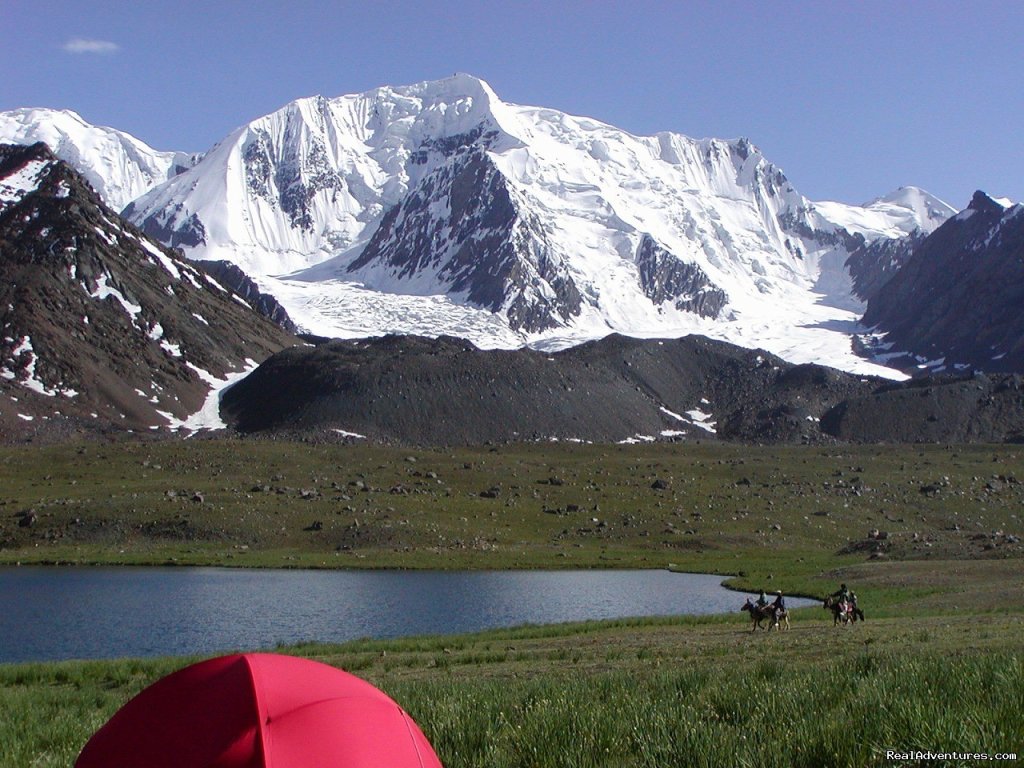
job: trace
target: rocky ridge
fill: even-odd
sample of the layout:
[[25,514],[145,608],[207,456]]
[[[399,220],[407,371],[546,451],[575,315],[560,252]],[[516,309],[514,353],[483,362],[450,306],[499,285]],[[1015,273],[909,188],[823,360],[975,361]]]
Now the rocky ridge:
[[221,410],[226,422],[244,434],[423,445],[448,445],[548,440],[602,442],[721,440],[766,443],[1017,441],[1024,438],[1024,400],[1015,377],[953,378],[896,384],[815,365],[792,365],[768,353],[695,336],[680,339],[640,340],[616,335],[551,354],[528,349],[483,351],[460,339],[393,336],[367,340],[329,341],[313,347],[294,347],[277,354],[224,394]]
[[976,369],[991,372],[1024,371],[1024,316],[1019,309],[1024,305],[1024,206],[999,203],[980,191],[975,194],[969,206],[921,241],[891,278],[869,300],[863,322],[874,330],[870,351],[891,358],[904,357],[906,365],[934,370]]
[[79,173],[57,158],[42,142],[30,146],[0,145],[0,264],[5,278],[0,288],[0,435],[7,441],[79,431],[158,429],[182,425],[202,408],[210,390],[296,340],[174,252],[155,242],[109,208]]

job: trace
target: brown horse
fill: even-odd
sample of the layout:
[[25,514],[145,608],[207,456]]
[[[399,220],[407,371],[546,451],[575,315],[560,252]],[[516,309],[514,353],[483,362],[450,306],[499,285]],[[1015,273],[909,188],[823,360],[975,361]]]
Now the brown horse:
[[[749,598],[748,598],[740,610],[749,612],[752,620],[752,625],[751,632],[755,632],[757,628],[767,629],[780,628],[779,621],[780,616],[777,616],[773,608],[768,605],[762,606],[758,605]],[[787,629],[789,625],[788,613],[782,612],[781,617],[785,617]],[[767,618],[770,622],[767,628],[761,626],[761,622]]]

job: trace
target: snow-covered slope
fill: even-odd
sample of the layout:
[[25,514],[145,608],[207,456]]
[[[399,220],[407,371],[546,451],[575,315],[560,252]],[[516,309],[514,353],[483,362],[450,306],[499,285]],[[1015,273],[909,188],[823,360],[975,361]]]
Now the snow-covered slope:
[[29,145],[40,141],[46,143],[57,156],[77,169],[87,179],[107,205],[119,211],[134,199],[196,162],[198,157],[181,152],[159,152],[126,133],[110,128],[91,125],[73,111],[36,108],[26,108],[0,112],[0,143],[22,144]]
[[695,139],[668,132],[642,138],[591,119],[543,108],[504,104],[486,83],[465,74],[447,79],[335,98],[303,98],[234,131],[192,168],[142,196],[127,213],[150,233],[198,258],[234,261],[281,301],[298,324],[323,335],[356,336],[390,331],[464,335],[482,346],[563,345],[617,331],[642,337],[700,332],[749,346],[760,346],[796,361],[821,360],[856,370],[864,365],[849,353],[848,333],[864,303],[854,292],[846,260],[868,244],[935,227],[949,207],[910,187],[862,207],[808,201],[748,140]]

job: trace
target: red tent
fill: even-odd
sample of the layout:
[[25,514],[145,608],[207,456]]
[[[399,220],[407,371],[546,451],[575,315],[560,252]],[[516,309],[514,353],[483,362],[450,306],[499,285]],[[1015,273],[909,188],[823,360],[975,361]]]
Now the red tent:
[[417,725],[391,698],[370,684],[339,669],[305,659],[275,654],[245,654],[215,658],[184,668],[152,684],[123,706],[87,743],[76,761],[75,768],[441,768],[441,763]]

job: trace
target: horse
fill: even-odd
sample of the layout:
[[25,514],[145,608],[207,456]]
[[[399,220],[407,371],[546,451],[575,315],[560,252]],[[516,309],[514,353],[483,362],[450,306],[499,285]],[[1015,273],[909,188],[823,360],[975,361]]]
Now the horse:
[[832,610],[834,621],[834,627],[841,623],[845,626],[859,620],[864,621],[864,613],[852,601],[842,600],[836,600],[831,594],[825,598],[823,605],[823,609]]
[[[751,632],[754,632],[758,628],[766,629],[767,628],[761,626],[761,622],[768,618],[771,622],[767,629],[775,628],[779,628],[779,617],[777,617],[773,608],[767,605],[763,606],[758,605],[748,598],[740,610],[749,612],[752,620],[752,625]],[[789,624],[787,615],[783,612],[786,619],[786,624],[788,629]]]
[[[783,629],[790,630],[790,624],[788,610],[784,609],[773,614],[775,617],[774,626],[781,631]],[[782,625],[784,622],[784,628]]]
[[823,605],[823,609],[832,611],[834,622],[833,627],[841,623],[845,626],[849,624],[851,620],[848,609],[848,603],[845,601],[838,601],[831,594],[824,599]]

